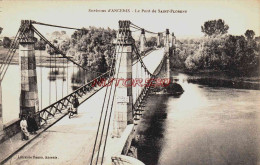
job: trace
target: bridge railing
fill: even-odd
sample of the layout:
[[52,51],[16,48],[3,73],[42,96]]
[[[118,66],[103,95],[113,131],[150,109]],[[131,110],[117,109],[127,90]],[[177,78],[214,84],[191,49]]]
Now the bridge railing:
[[[142,52],[141,53],[142,58],[149,54],[150,53],[156,49],[153,47],[149,47],[147,48]],[[139,55],[135,55],[133,59],[133,63],[132,61],[133,64],[137,63],[138,59],[139,59],[138,56]]]
[[73,92],[59,100],[55,102],[48,106],[36,113],[36,115],[39,115],[40,119],[40,124],[41,126],[45,124],[47,124],[47,120],[51,118],[49,117],[54,117],[55,114],[59,112],[60,113],[62,113],[62,111],[66,111],[68,105],[73,103],[73,98],[76,97],[80,97],[80,98],[92,89],[97,86],[98,83],[96,82],[103,82],[105,78],[107,78],[113,75],[113,70],[110,70],[108,71],[94,79],[87,83],[88,84],[83,85],[77,89]]
[[[138,111],[139,107],[141,106],[142,102],[147,95],[147,93],[149,89],[152,85],[150,85],[154,82],[152,80],[148,85],[143,88],[140,94],[136,100],[133,106],[134,110],[137,111]],[[154,75],[149,75],[151,76],[151,80],[155,78],[161,71],[162,67],[165,62],[166,56],[166,54],[165,54],[159,65],[158,65],[153,74]],[[136,113],[138,112],[133,112]],[[135,114],[134,115],[135,117]]]
[[144,54],[145,54],[155,49],[154,47],[148,47],[144,50]]

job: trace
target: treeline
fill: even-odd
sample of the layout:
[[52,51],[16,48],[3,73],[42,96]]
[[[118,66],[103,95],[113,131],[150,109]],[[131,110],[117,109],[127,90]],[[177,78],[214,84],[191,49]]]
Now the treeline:
[[[44,50],[46,49],[46,45],[45,41],[41,40],[43,39],[38,40],[38,38],[34,37],[35,43],[35,50]],[[12,39],[8,37],[4,37],[2,42],[0,42],[0,46],[4,46],[3,47],[8,49],[8,47],[9,49],[12,43],[13,39]],[[17,44],[16,46],[17,50],[19,48],[19,44]]]
[[225,71],[229,72],[233,74],[246,75],[259,71],[259,54],[260,46],[259,37],[254,37],[255,35],[254,31],[250,30],[247,30],[244,35],[238,36],[227,34],[229,26],[225,24],[223,20],[219,19],[220,20],[213,20],[205,22],[203,26],[201,27],[202,31],[205,35],[205,37],[198,39],[194,39],[178,40],[178,47],[175,51],[175,55],[173,56],[172,61],[173,67],[195,72],[195,71],[208,70]]
[[[116,39],[116,31],[109,28],[106,29],[102,28],[90,27],[87,29],[85,28],[79,31],[74,32],[71,37],[69,47],[67,50],[67,55],[73,56],[75,60],[76,60],[82,65],[89,68],[91,70],[97,71],[103,73],[107,71],[111,65],[113,61],[112,62],[113,57],[112,57],[115,52],[115,46],[113,43]],[[147,39],[146,46],[147,48],[152,47],[156,45],[156,38],[154,37],[150,37]],[[140,41],[136,40],[136,45],[139,50],[139,42]],[[133,60],[136,56],[135,52],[133,53]]]
[[[141,56],[145,56],[146,53],[153,50],[156,46],[157,48],[157,38],[153,36],[149,37],[148,36],[145,40],[145,46],[144,50],[145,48],[144,52],[140,54]],[[135,45],[137,49],[138,52],[140,52],[140,41],[139,37],[135,39]],[[133,51],[132,55],[132,59],[135,60],[138,58],[138,57],[135,51]]]
[[89,69],[104,73],[105,72],[107,71],[112,62],[112,57],[114,53],[114,46],[112,43],[113,41],[116,37],[116,31],[109,28],[106,29],[102,28],[90,27],[87,29],[83,29],[80,31],[76,31],[71,37],[71,41],[70,48],[68,51],[69,54],[75,57],[76,60],[84,66],[88,67]]
[[[55,31],[51,33],[46,35],[47,39],[52,42],[52,44],[60,49],[64,53],[71,57],[80,64],[90,70],[99,72],[103,73],[107,71],[112,62],[112,56],[115,50],[115,46],[113,43],[116,38],[116,31],[109,28],[106,29],[104,28],[88,27],[90,28],[83,28],[79,31],[75,31],[71,36],[68,36],[65,31]],[[41,39],[35,38],[35,50],[46,50],[49,55],[58,54],[58,53]],[[157,42],[156,37],[148,37],[146,43],[147,51],[151,49],[148,49],[156,46]],[[9,48],[13,39],[8,38],[4,36],[3,43],[4,48]],[[139,51],[140,40],[136,38],[135,43]],[[137,58],[135,53],[133,53],[133,59]]]
[[[88,29],[84,28],[78,31],[75,31],[70,37],[64,36],[67,34],[63,32],[53,32],[49,38],[56,38],[51,42],[62,51],[69,56],[73,57],[76,62],[92,71],[100,72],[103,73],[107,71],[112,62],[112,56],[114,52],[114,46],[112,42],[116,37],[116,32],[115,30],[100,28],[93,27],[89,27]],[[51,54],[57,53],[51,47],[47,45],[47,53]]]

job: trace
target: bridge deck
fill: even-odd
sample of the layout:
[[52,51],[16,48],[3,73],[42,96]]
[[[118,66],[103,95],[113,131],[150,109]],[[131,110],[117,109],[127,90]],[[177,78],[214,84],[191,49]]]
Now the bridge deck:
[[[97,100],[103,100],[104,95],[105,91],[104,88],[98,92],[92,97],[87,100],[87,101],[80,105],[78,114],[70,119],[66,116],[39,136],[18,153],[10,160],[6,164],[45,164],[86,164],[90,158],[92,151],[93,146],[100,112],[102,106],[101,101],[97,103]],[[56,157],[59,159],[38,159],[33,157],[33,156],[46,158],[45,156]],[[26,159],[18,158],[22,156],[31,156],[32,158]]]
[[148,70],[152,73],[154,72],[157,67],[160,63],[164,55],[164,48],[160,48],[162,49],[158,49],[151,52],[150,54],[143,58],[143,61],[147,67]]
[[[96,132],[98,126],[98,122],[101,110],[105,92],[105,87],[98,92],[86,101],[80,105],[79,110],[79,114],[74,117],[70,119],[67,116],[63,118],[58,122],[40,135],[34,140],[26,146],[20,151],[11,158],[6,164],[45,164],[86,164],[90,160],[95,138]],[[159,49],[152,52],[147,56],[143,60],[152,73],[157,67],[155,64],[159,63],[163,56],[163,49]],[[57,159],[46,159],[45,156],[53,157],[57,157]],[[27,156],[28,158],[24,159],[20,156]]]

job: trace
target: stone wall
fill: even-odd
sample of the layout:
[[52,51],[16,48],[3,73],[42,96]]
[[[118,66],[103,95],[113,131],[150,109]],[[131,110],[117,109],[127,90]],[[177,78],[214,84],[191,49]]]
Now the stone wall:
[[13,136],[21,131],[20,126],[20,119],[16,119],[18,120],[13,121],[9,124],[7,124],[3,126],[3,130],[0,133],[0,143],[1,143]]

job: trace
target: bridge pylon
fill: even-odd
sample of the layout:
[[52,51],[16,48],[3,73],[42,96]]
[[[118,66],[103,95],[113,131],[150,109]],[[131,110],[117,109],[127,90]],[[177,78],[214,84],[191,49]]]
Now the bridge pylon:
[[176,47],[176,38],[174,34],[174,32],[172,32],[172,48],[175,49]]
[[143,29],[141,30],[140,41],[140,53],[144,52],[145,48],[145,30]]
[[115,75],[117,75],[118,80],[122,79],[122,80],[127,82],[125,84],[120,81],[117,85],[115,94],[115,98],[113,106],[114,113],[113,128],[113,137],[121,137],[122,132],[124,131],[128,124],[133,124],[133,110],[132,87],[132,55],[134,39],[132,37],[130,29],[130,21],[119,21],[119,28],[117,37],[116,50],[116,58]]
[[170,43],[169,36],[169,29],[166,29],[166,33],[164,42],[165,52],[169,52],[169,46],[170,48],[169,41]]
[[3,131],[3,115],[2,102],[2,90],[1,81],[0,83],[0,138],[1,140],[1,136],[2,132],[1,131]]
[[174,32],[172,32],[172,39],[171,44],[172,42],[171,47],[169,53],[169,58],[173,58],[171,57],[175,55],[176,47],[177,47],[176,42],[176,35],[175,37]]
[[171,79],[171,75],[170,70],[171,72],[170,67],[170,40],[169,36],[170,32],[169,34],[169,29],[166,29],[166,33],[164,41],[164,53],[166,53],[165,66],[165,72],[164,77],[170,80]]
[[161,46],[160,39],[161,33],[158,33],[157,38],[157,47],[160,47]]
[[[20,112],[19,116],[21,117],[25,115],[27,115],[31,112],[34,114],[39,111],[38,91],[37,86],[36,62],[35,53],[35,43],[34,32],[32,28],[32,22],[29,20],[23,20],[21,21],[21,25],[20,32],[24,34],[21,37],[19,44],[19,63],[21,71],[21,83],[20,104]],[[39,117],[36,117],[36,121],[39,122]]]

